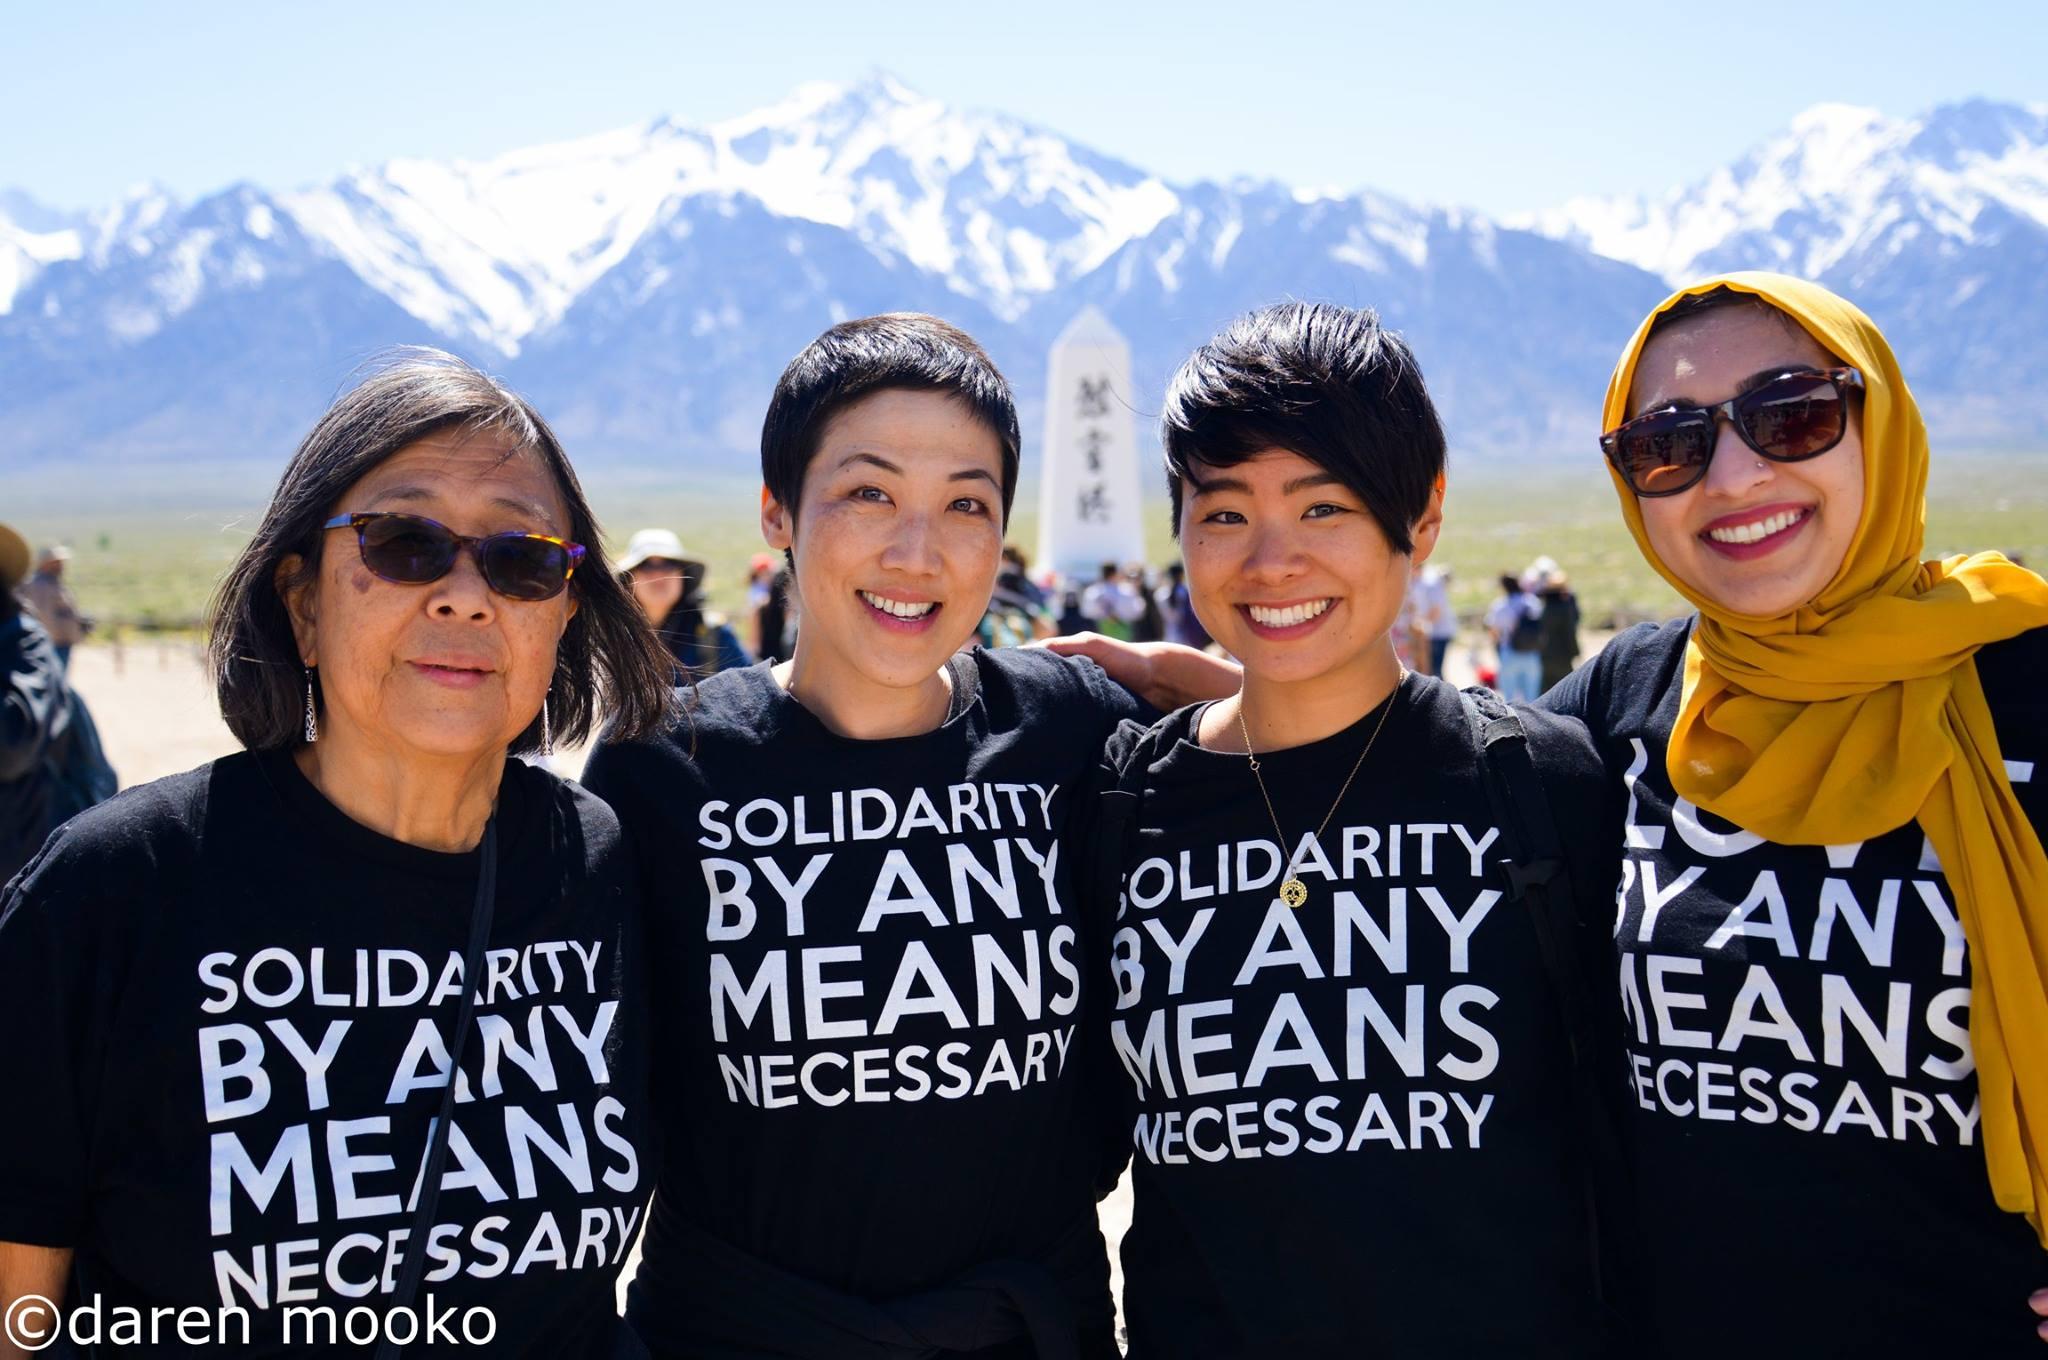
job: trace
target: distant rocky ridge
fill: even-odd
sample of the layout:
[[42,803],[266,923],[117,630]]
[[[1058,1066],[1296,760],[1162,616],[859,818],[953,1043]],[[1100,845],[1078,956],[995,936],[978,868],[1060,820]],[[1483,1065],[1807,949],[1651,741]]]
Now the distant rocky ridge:
[[1607,369],[1634,324],[1672,281],[1711,269],[1762,265],[1811,274],[1857,298],[1892,334],[1940,439],[1975,446],[2027,446],[2048,434],[2048,411],[2025,399],[2048,373],[2048,110],[1975,100],[1909,120],[1823,105],[1730,168],[1656,199],[1578,200],[1517,223],[1376,194],[1308,195],[1268,181],[1176,185],[1012,117],[952,109],[880,75],[850,86],[807,86],[768,110],[699,130],[661,121],[476,162],[398,161],[291,193],[237,185],[189,204],[147,187],[88,217],[49,211],[20,190],[0,193],[0,465],[139,469],[280,458],[364,358],[398,343],[442,345],[506,376],[546,410],[585,465],[745,470],[772,380],[796,349],[830,321],[890,308],[939,311],[983,338],[1019,389],[1030,442],[1047,344],[1084,304],[1099,305],[1132,340],[1141,416],[1180,357],[1232,313],[1293,296],[1374,305],[1416,345],[1462,457],[1588,457]]

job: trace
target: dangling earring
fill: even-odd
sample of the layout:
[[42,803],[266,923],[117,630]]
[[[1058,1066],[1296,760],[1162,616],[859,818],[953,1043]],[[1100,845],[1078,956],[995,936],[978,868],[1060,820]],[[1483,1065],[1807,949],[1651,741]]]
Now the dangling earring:
[[553,749],[548,701],[551,696],[551,686],[548,694],[544,696],[542,716],[543,730],[543,740],[541,754],[544,758],[553,756]]
[[305,701],[303,735],[305,741],[309,744],[317,742],[318,738],[311,668],[302,668],[305,679]]

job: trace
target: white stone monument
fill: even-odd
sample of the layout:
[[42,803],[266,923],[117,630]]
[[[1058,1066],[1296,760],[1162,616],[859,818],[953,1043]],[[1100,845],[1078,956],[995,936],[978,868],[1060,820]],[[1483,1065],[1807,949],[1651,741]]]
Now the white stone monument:
[[1096,579],[1104,562],[1131,563],[1144,559],[1136,412],[1132,389],[1129,345],[1097,308],[1085,308],[1056,340],[1050,352],[1041,473],[1039,542],[1035,565],[1052,568],[1079,585]]

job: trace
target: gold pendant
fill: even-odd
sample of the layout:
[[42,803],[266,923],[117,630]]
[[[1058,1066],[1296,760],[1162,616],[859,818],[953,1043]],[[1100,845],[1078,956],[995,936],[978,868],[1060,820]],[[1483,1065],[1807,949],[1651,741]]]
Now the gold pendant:
[[1281,886],[1280,897],[1290,908],[1299,908],[1308,900],[1308,890],[1301,880],[1290,876]]

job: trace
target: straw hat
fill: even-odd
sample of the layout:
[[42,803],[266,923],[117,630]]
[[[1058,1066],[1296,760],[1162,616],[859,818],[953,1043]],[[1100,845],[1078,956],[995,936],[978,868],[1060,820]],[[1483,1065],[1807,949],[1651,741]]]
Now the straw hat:
[[651,528],[641,530],[632,535],[625,552],[614,568],[621,572],[630,572],[647,561],[657,559],[701,566],[702,560],[687,552],[676,534],[666,529]]
[[31,559],[30,547],[26,539],[8,525],[0,524],[0,588],[12,588],[23,584],[28,578]]

